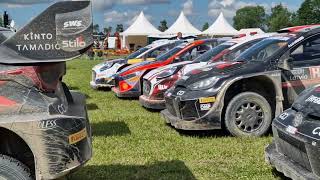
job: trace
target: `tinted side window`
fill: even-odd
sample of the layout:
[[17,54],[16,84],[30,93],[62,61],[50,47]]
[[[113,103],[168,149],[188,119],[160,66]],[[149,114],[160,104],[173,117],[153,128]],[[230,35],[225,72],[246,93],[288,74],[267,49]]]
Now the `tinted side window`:
[[290,54],[291,62],[295,68],[296,67],[313,66],[320,65],[320,35],[316,35],[303,41],[300,45],[290,50]]

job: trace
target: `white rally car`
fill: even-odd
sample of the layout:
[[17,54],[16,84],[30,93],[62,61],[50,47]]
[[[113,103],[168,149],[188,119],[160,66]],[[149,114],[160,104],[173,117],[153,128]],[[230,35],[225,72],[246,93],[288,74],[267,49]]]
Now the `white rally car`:
[[106,87],[113,87],[114,85],[114,77],[118,71],[119,72],[122,69],[130,65],[138,63],[145,61],[152,61],[158,56],[168,51],[184,41],[170,40],[159,40],[147,46],[142,48],[123,59],[119,59],[111,60],[106,61],[97,65],[92,68],[92,80],[90,83],[91,87],[95,89]]

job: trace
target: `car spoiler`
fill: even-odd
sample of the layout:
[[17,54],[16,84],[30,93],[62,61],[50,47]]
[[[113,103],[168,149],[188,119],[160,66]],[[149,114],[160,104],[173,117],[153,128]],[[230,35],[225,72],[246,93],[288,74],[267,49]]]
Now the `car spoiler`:
[[92,9],[90,1],[62,1],[52,5],[28,24],[22,28],[12,36],[0,44],[0,63],[7,64],[41,63],[66,61],[77,57],[86,52],[93,45],[93,32]]

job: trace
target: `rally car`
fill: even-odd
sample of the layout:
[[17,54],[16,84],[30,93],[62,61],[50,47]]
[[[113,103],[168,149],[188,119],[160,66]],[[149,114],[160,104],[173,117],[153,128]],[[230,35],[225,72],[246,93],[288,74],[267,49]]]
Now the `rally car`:
[[183,43],[177,46],[168,52],[158,57],[155,61],[151,62],[144,62],[133,65],[126,68],[119,72],[115,78],[115,82],[116,86],[112,89],[118,97],[133,97],[131,98],[139,97],[142,93],[141,86],[142,88],[142,77],[147,73],[154,69],[165,66],[169,64],[181,62],[185,61],[189,61],[195,58],[209,50],[218,45],[217,39],[209,39],[205,40],[198,40],[191,43]]
[[88,50],[93,43],[92,33],[93,31],[91,5],[90,1],[63,1],[55,4],[50,7],[26,26],[0,44],[0,179],[56,179],[76,170],[87,162],[92,156],[92,143],[91,130],[87,114],[84,94],[69,90],[62,80],[66,72],[66,65],[65,61],[79,56]]
[[170,50],[176,46],[183,42],[184,41],[168,40],[160,40],[162,41],[157,41],[149,45],[138,50],[130,55],[124,59],[119,59],[106,61],[97,65],[92,68],[92,80],[90,83],[91,87],[95,89],[99,88],[108,87],[113,87],[114,85],[114,75],[122,69],[130,65],[138,63],[145,61],[152,61],[158,56]]
[[220,129],[224,126],[233,136],[261,136],[265,134],[270,127],[273,117],[280,114],[284,107],[288,107],[305,88],[320,82],[320,45],[320,30],[319,26],[316,26],[264,39],[247,50],[235,59],[231,59],[219,64],[214,64],[210,67],[192,71],[176,82],[175,86],[166,92],[165,97],[167,109],[161,112],[166,121],[178,129],[191,130],[203,130]]
[[237,56],[243,52],[251,46],[256,43],[267,37],[271,36],[273,34],[264,34],[260,35],[252,36],[230,40],[227,42],[223,43],[209,51],[204,54],[193,61],[189,61],[181,63],[178,63],[166,66],[162,68],[156,69],[144,76],[143,81],[143,94],[139,98],[140,104],[145,107],[151,109],[156,109],[160,110],[165,109],[165,105],[164,94],[168,89],[172,87],[177,80],[182,76],[195,69],[200,68],[208,64],[226,59],[230,59]]
[[295,179],[315,180],[320,178],[320,162],[319,158],[320,146],[319,144],[320,140],[320,87],[319,85],[306,90],[302,93],[300,95],[290,108],[277,117],[273,122],[272,127],[274,136],[273,141],[266,149],[266,161],[286,176]]

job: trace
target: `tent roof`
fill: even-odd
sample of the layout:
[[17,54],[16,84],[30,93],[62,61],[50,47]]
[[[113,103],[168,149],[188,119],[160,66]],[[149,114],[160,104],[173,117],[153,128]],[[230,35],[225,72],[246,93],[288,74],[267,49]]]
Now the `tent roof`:
[[127,30],[120,34],[123,35],[130,35],[143,36],[154,35],[161,34],[161,32],[157,29],[148,21],[143,12],[141,12],[137,19],[135,21]]
[[222,12],[221,12],[219,16],[216,20],[208,29],[203,32],[203,34],[210,35],[227,36],[231,36],[239,34],[239,32],[231,26],[225,18]]
[[163,34],[170,35],[175,35],[179,32],[181,32],[184,36],[193,35],[197,35],[201,34],[201,31],[194,27],[186,17],[183,12],[181,12],[178,18],[169,29],[164,32]]

